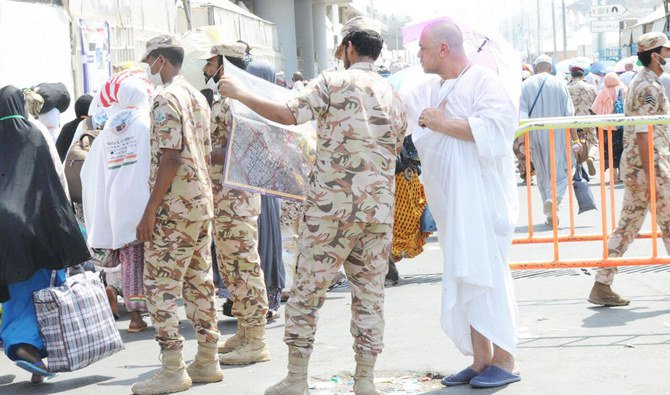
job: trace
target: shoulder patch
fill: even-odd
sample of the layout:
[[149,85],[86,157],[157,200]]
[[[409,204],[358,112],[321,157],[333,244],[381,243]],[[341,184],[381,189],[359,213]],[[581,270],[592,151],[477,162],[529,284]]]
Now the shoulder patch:
[[644,106],[645,105],[650,105],[655,106],[656,104],[656,97],[650,94],[647,94],[643,99]]
[[163,110],[159,108],[158,108],[154,110],[154,121],[156,125],[162,125],[164,124],[166,120],[166,116]]

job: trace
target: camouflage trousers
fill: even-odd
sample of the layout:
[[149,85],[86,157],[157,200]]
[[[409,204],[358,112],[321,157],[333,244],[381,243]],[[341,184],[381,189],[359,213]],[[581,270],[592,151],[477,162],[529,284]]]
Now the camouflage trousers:
[[[646,190],[646,177],[643,169],[629,168],[622,159],[622,175],[625,185],[623,205],[617,227],[610,236],[608,243],[608,253],[610,257],[621,257],[638,234],[646,217],[646,213],[650,210],[649,200]],[[663,241],[667,250],[670,254],[670,173],[656,166],[656,178],[657,182],[656,197],[656,217],[659,228],[663,235]],[[617,270],[615,266],[605,268],[599,268],[596,277],[596,281],[604,284],[611,285]]]
[[268,309],[268,302],[263,273],[260,266],[260,258],[258,252],[258,232],[257,219],[260,212],[260,196],[246,191],[231,189],[215,184],[214,191],[215,215],[213,232],[215,240],[217,261],[220,275],[233,299],[232,314],[246,326],[257,326],[266,324],[266,316]]
[[300,356],[308,356],[312,351],[319,310],[325,302],[327,289],[338,272],[339,268],[343,265],[349,281],[352,295],[351,309],[352,313],[350,331],[354,339],[354,352],[363,355],[376,355],[381,353],[383,346],[384,318],[383,314],[384,292],[384,281],[388,266],[388,261],[392,240],[392,224],[348,223],[305,216],[300,225],[299,236],[299,251],[296,271],[290,297],[286,305],[285,343],[296,348]]
[[[520,178],[524,181],[526,180],[526,163],[525,140],[525,135],[521,135],[513,141],[513,151],[517,159],[517,169],[519,173]],[[531,176],[535,174],[535,168],[531,160]]]
[[179,320],[177,314],[177,300],[182,296],[185,303],[186,316],[193,324],[198,343],[217,343],[219,338],[217,313],[215,303],[215,292],[211,267],[211,236],[209,232],[210,220],[195,222],[170,220],[163,216],[158,216],[152,242],[145,243],[145,255],[144,282],[148,308],[156,333],[156,338],[162,349],[181,349],[184,340],[179,331]]

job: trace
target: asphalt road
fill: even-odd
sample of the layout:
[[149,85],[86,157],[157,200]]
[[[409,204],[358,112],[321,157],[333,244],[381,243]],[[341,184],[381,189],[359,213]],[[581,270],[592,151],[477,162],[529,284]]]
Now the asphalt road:
[[[397,264],[402,276],[399,285],[387,288],[385,308],[386,314],[385,349],[379,358],[376,373],[379,389],[388,394],[493,394],[669,394],[668,356],[670,350],[670,266],[628,267],[616,277],[615,289],[632,300],[630,306],[617,308],[594,307],[585,301],[593,281],[593,270],[569,269],[549,271],[519,271],[514,273],[520,320],[518,362],[522,370],[522,382],[498,389],[477,391],[468,387],[442,388],[437,378],[463,369],[471,361],[459,353],[441,329],[439,321],[442,262],[438,243],[432,238],[424,253],[417,257]],[[28,382],[29,376],[5,358],[0,366],[0,394],[129,394],[132,383],[150,376],[159,369],[158,349],[151,330],[136,335],[126,333],[129,316],[124,314],[118,324],[127,349],[107,359],[77,372],[62,374],[42,385],[33,385]],[[349,331],[350,303],[348,288],[331,291],[321,313],[310,371],[311,394],[345,394],[350,392],[354,361]],[[284,377],[287,359],[286,348],[282,341],[284,317],[268,326],[267,334],[273,358],[270,362],[240,367],[225,367],[225,379],[221,383],[195,386],[186,393],[262,394],[265,388]],[[512,248],[511,260],[552,259],[551,246],[517,245]],[[602,243],[571,243],[561,246],[561,257],[598,257],[602,250]],[[576,216],[576,233],[594,233],[600,230],[600,211],[593,211]],[[182,323],[186,360],[193,359],[196,347],[192,327],[185,319]],[[543,226],[539,198],[533,201],[536,232],[549,234],[551,229]],[[649,241],[636,241],[626,256],[649,256]],[[220,330],[226,337],[235,331],[235,320],[220,316]],[[567,204],[561,211],[561,232],[567,232]],[[520,220],[517,230],[520,237],[526,229],[525,220]],[[621,186],[616,187],[617,211],[622,197]],[[601,207],[597,184],[593,189],[599,209]],[[526,202],[521,199],[521,218],[525,215]],[[525,197],[525,188],[520,186],[520,195]],[[659,242],[660,254],[665,251]]]

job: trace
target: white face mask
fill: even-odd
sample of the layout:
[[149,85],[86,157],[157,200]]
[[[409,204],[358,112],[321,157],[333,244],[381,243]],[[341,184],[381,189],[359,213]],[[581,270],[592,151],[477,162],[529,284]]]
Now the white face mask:
[[158,57],[151,65],[147,65],[146,72],[147,76],[149,80],[155,87],[164,85],[160,72],[162,70],[163,66],[163,64],[155,75],[151,71],[151,67],[158,61]]
[[670,73],[670,58],[663,58],[663,63],[661,63],[659,62],[661,68],[664,73]]
[[206,83],[206,87],[207,89],[211,89],[214,93],[214,94],[218,94],[218,82],[216,82],[214,76],[219,75],[218,74],[221,69],[223,65],[221,65],[215,72],[213,77],[209,78]]
[[214,78],[212,77],[207,81],[206,86],[206,88],[211,90],[215,93],[214,94],[218,93],[218,83],[214,81]]

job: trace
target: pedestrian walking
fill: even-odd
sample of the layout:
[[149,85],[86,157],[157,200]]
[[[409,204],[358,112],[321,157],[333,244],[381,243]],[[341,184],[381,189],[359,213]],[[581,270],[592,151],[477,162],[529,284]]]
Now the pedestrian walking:
[[[625,85],[621,83],[616,73],[610,72],[605,75],[604,80],[604,88],[598,94],[591,109],[593,113],[600,115],[616,114],[620,114],[624,113],[624,103],[627,93],[627,89]],[[605,162],[605,169],[610,168],[610,179],[614,182],[620,182],[619,171],[620,161],[623,148],[623,127],[617,127],[612,130],[612,136],[611,143],[607,134],[605,134],[604,142]],[[612,145],[612,158],[609,157],[609,145]]]
[[[523,82],[520,109],[520,118],[535,118],[569,116],[574,116],[574,109],[572,101],[564,83],[559,79],[551,74],[552,66],[552,59],[546,55],[541,55],[534,61],[535,74]],[[553,221],[552,200],[552,185],[550,159],[550,138],[547,130],[538,130],[530,133],[530,151],[537,178],[537,183],[543,203],[543,211],[546,217],[545,224],[552,226]],[[567,190],[568,182],[568,172],[572,166],[567,163],[566,140],[565,129],[556,129],[554,135],[554,144],[555,180],[557,199],[557,210]],[[571,139],[577,140],[576,132]]]
[[[575,116],[582,116],[591,115],[591,108],[596,98],[597,94],[595,87],[584,80],[585,68],[587,66],[577,63],[570,66],[571,81],[568,83],[567,88],[574,106]],[[589,127],[575,129],[579,140],[586,143],[586,151],[581,153],[581,157],[585,159],[589,175],[594,176],[596,172],[594,161],[598,158],[598,139],[594,129]]]
[[69,202],[62,166],[49,133],[40,131],[28,119],[23,91],[11,86],[0,88],[0,158],[0,215],[3,219],[0,225],[0,299],[2,303],[2,324],[0,328],[0,336],[5,354],[20,367],[32,373],[31,382],[38,383],[54,374],[48,372],[46,364],[42,360],[48,354],[39,328],[32,293],[48,287],[52,281],[57,286],[65,280],[65,268],[85,262],[90,256]]
[[[650,164],[654,165],[657,220],[666,249],[670,253],[670,173],[670,151],[667,125],[653,125],[653,134],[654,152],[648,152],[648,125],[624,127],[621,175],[624,185],[624,195],[622,209],[617,227],[608,239],[608,257],[621,257],[639,232],[649,208],[650,198]],[[670,43],[666,35],[660,32],[651,32],[643,35],[637,40],[638,58],[644,67],[631,82],[625,104],[625,116],[638,116],[666,115],[670,109],[669,102],[659,78],[664,72],[670,72]],[[617,267],[599,268],[588,301],[594,304],[608,306],[622,306],[627,305],[631,302],[612,290],[611,287]]]

